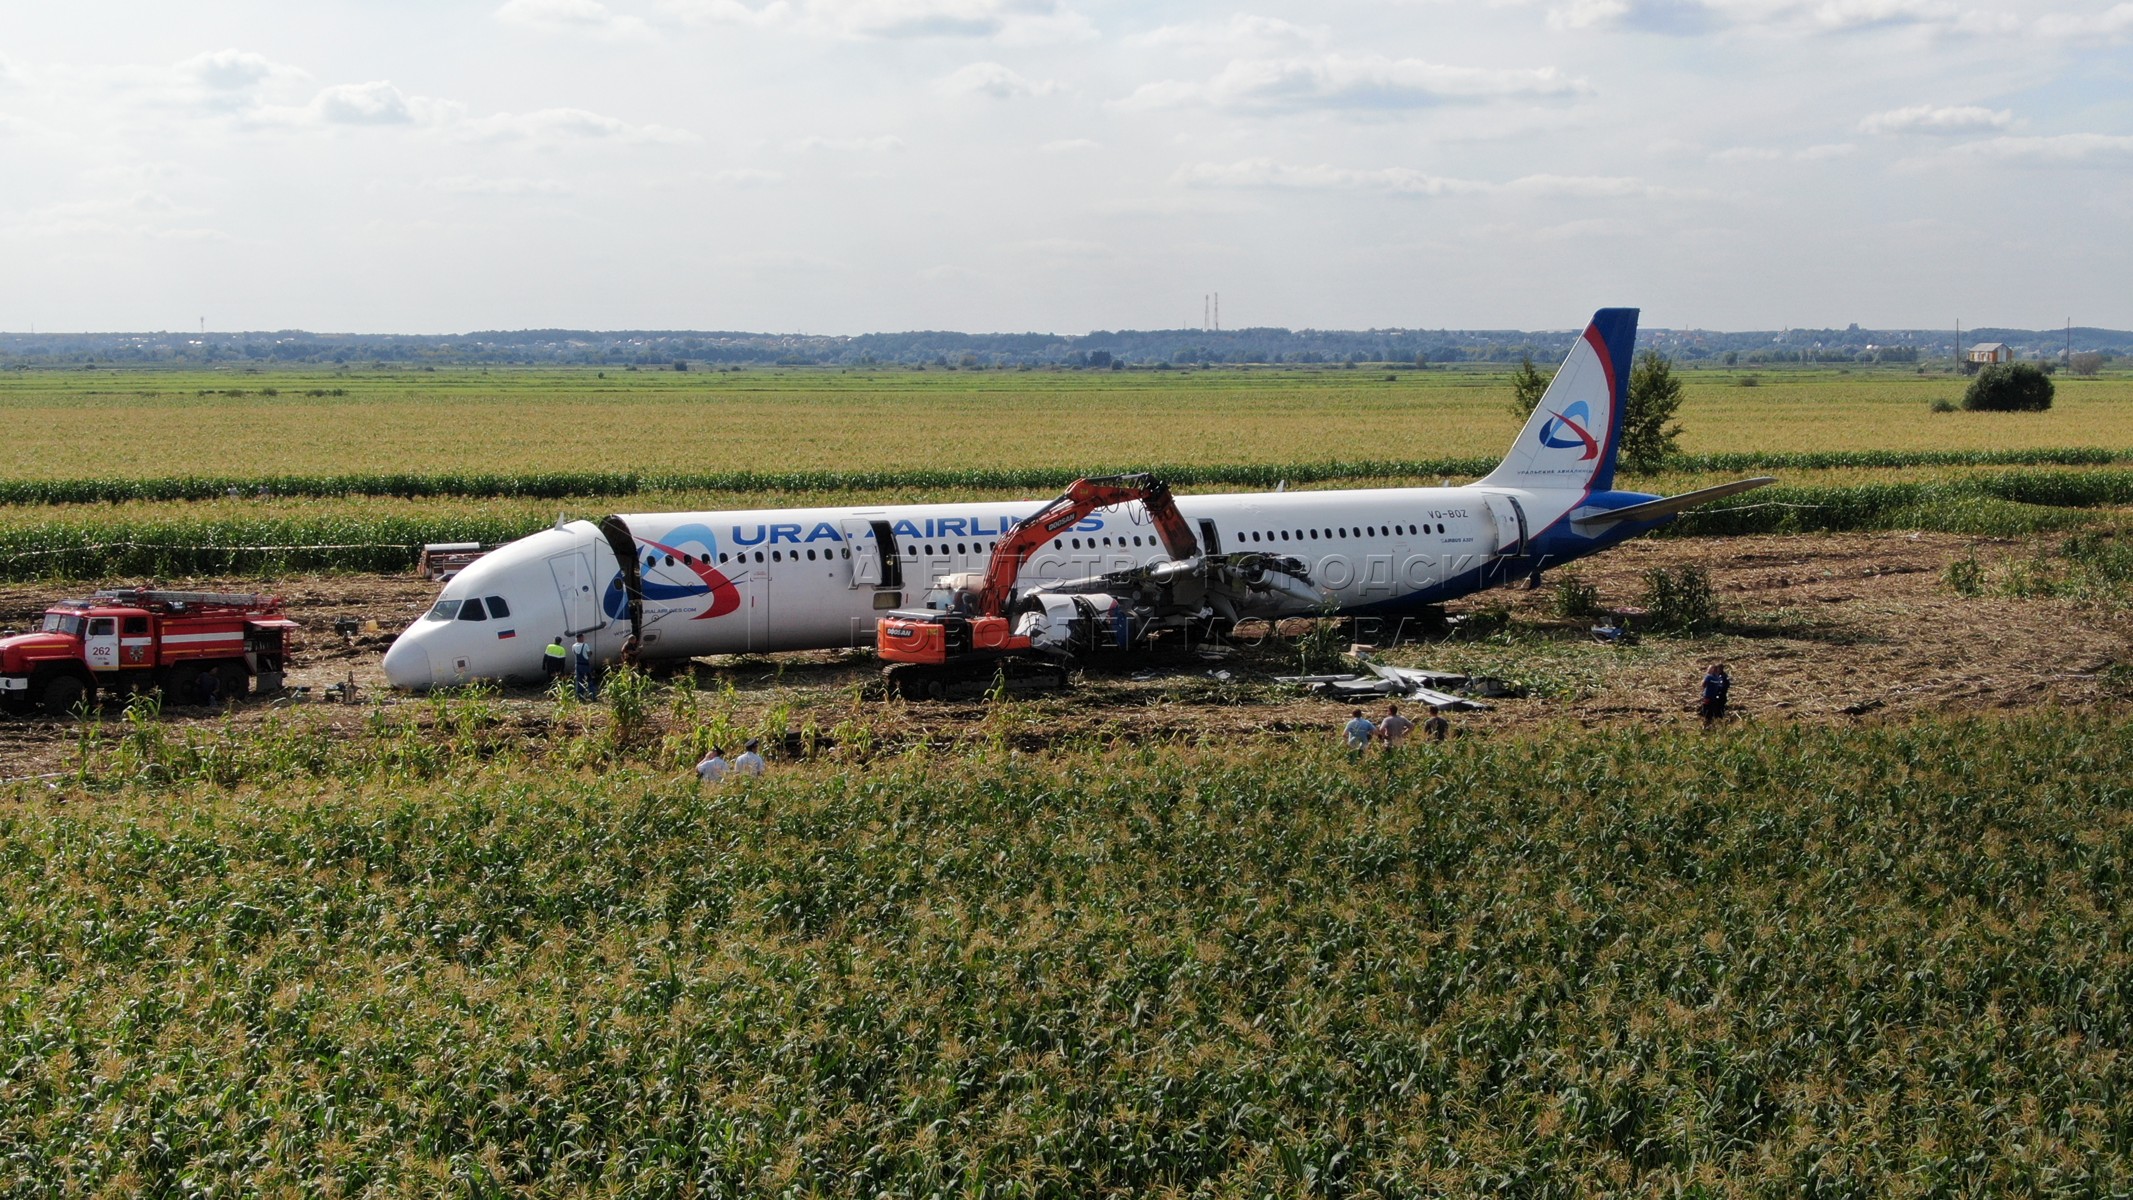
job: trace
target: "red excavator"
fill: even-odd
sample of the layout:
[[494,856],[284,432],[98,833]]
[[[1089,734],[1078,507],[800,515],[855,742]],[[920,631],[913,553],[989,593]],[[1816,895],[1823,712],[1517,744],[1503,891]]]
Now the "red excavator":
[[[1200,547],[1165,483],[1146,473],[1076,480],[1061,496],[1011,528],[997,543],[981,583],[973,589],[948,578],[947,609],[894,610],[878,621],[877,649],[887,663],[890,689],[908,696],[940,698],[956,685],[1001,679],[1011,686],[1058,687],[1067,681],[1064,661],[1074,644],[1066,628],[1092,631],[1107,624],[1116,629],[1130,621],[1130,613],[1114,597],[1059,596],[1027,604],[1034,618],[1014,612],[1018,574],[1031,554],[1099,508],[1137,501],[1145,507],[1163,546],[1173,560],[1196,560]],[[1031,634],[1036,627],[1057,632],[1040,643]],[[1118,641],[1129,641],[1131,633],[1121,630]]]

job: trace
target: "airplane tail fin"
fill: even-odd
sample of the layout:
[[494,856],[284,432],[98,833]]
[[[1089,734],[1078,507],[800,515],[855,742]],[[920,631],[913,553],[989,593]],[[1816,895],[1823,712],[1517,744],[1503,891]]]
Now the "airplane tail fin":
[[1635,308],[1605,308],[1597,311],[1566,357],[1506,458],[1477,485],[1600,492],[1612,489],[1639,313]]

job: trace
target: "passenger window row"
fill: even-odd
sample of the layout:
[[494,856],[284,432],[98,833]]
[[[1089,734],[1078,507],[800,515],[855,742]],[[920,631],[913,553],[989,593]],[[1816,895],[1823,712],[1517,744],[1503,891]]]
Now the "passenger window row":
[[[786,551],[753,551],[753,563],[802,561],[803,550]],[[750,563],[750,551],[721,552],[718,557],[718,565],[738,564],[743,565]],[[806,561],[835,561],[840,555],[839,551],[828,549],[821,550],[807,549],[804,553]],[[693,565],[698,561],[693,556],[686,555],[680,556],[684,562]],[[851,550],[843,547],[841,557],[848,560],[851,556]],[[706,557],[703,565],[711,565]],[[669,566],[674,561],[670,557]]]
[[1447,528],[1441,523],[1403,524],[1392,525],[1369,525],[1361,527],[1336,527],[1323,529],[1247,531],[1246,535],[1252,542],[1296,541],[1319,540],[1331,538],[1402,536],[1431,533],[1444,534]]

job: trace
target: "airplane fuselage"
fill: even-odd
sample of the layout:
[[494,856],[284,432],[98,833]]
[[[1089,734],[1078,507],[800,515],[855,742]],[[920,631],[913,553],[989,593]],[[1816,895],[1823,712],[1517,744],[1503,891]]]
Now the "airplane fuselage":
[[[549,639],[587,640],[596,661],[614,659],[631,630],[618,548],[637,556],[643,657],[660,658],[871,645],[880,614],[918,601],[935,578],[955,572],[983,572],[999,535],[1045,502],[1023,501],[625,515],[566,524],[507,545],[474,563],[444,587],[437,604],[388,655],[387,671],[396,686],[419,687],[472,679],[537,677]],[[1540,491],[1472,486],[1183,496],[1176,501],[1208,553],[1279,555],[1304,562],[1318,596],[1276,598],[1266,615],[1339,613],[1399,616],[1579,557],[1657,524],[1617,525],[1594,537],[1573,532],[1566,517],[1597,499],[1582,491]],[[1146,511],[1131,504],[1093,514],[1030,556],[1020,578],[1025,587],[1076,579],[1165,560]],[[1648,497],[1611,493],[1603,499],[1614,507]]]

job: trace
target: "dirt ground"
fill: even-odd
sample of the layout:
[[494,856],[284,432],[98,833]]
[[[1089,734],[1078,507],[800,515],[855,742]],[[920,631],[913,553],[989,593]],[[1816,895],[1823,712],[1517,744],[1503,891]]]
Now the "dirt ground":
[[[1717,632],[1694,638],[1646,636],[1633,646],[1602,646],[1582,623],[1555,618],[1552,589],[1488,592],[1448,607],[1456,615],[1508,606],[1511,620],[1492,635],[1455,631],[1381,650],[1390,663],[1491,673],[1530,684],[1532,693],[1452,718],[1462,734],[1505,734],[1540,726],[1691,722],[1698,681],[1709,660],[1728,662],[1739,719],[1766,721],[1900,720],[1921,714],[2115,704],[2133,692],[2133,638],[2120,611],[2057,599],[1961,598],[1942,581],[1947,564],[1973,554],[1982,564],[2029,559],[2050,543],[1931,534],[1883,533],[1713,539],[1651,539],[1628,544],[1577,568],[1607,605],[1636,604],[1647,569],[1693,563],[1704,567],[1718,593],[1721,622]],[[1273,638],[1255,647],[1185,653],[1090,671],[1069,693],[1030,700],[1027,741],[1177,738],[1221,743],[1270,736],[1332,736],[1351,706],[1270,681],[1299,669],[1294,649]],[[436,586],[411,577],[320,576],[273,581],[185,581],[187,588],[277,591],[306,630],[289,683],[312,688],[309,697],[253,698],[230,714],[240,724],[298,705],[354,727],[374,706],[415,702],[386,688],[378,662],[393,636],[429,606]],[[701,660],[693,669],[703,687],[733,685],[742,711],[789,704],[795,729],[810,718],[827,728],[864,705],[884,705],[907,738],[951,739],[986,713],[984,702],[925,704],[877,700],[879,668],[868,656],[840,652]],[[0,717],[0,781],[64,769],[74,749],[71,719]],[[0,584],[0,627],[27,628],[48,601],[91,589]],[[172,708],[164,719],[179,725],[221,721],[220,712]],[[324,688],[353,675],[355,704],[326,703]],[[345,644],[331,629],[343,615],[375,627]],[[532,707],[548,703],[531,690],[512,692],[507,703]]]

